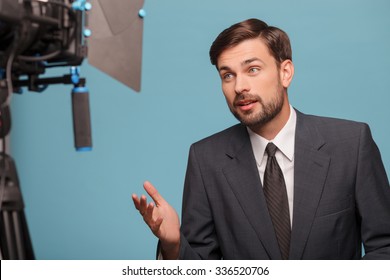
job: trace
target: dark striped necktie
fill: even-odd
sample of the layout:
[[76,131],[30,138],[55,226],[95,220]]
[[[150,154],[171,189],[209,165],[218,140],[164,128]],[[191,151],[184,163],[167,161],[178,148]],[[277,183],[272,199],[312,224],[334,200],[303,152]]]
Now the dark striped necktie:
[[282,257],[282,259],[288,259],[289,253],[291,231],[289,209],[286,187],[283,174],[276,160],[275,153],[278,148],[273,143],[269,142],[266,148],[266,151],[268,155],[268,158],[264,175],[264,184],[263,189],[266,199],[268,208],[275,231]]

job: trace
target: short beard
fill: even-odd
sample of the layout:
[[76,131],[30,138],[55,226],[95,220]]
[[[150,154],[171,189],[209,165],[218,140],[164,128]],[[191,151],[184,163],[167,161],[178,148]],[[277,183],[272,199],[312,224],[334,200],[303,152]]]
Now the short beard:
[[235,102],[240,99],[244,98],[254,99],[261,104],[262,110],[257,113],[250,112],[244,115],[240,115],[234,108],[230,108],[230,110],[235,117],[244,125],[252,129],[257,129],[262,127],[268,123],[276,117],[281,111],[283,107],[284,103],[283,92],[283,88],[279,88],[279,89],[274,99],[268,104],[264,104],[264,101],[258,96],[244,94],[243,93],[241,97],[237,96]]

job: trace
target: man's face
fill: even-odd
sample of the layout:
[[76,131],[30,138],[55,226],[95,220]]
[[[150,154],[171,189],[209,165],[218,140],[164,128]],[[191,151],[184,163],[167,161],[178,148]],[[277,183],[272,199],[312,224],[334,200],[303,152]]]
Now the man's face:
[[275,118],[283,108],[284,103],[288,103],[285,85],[282,82],[282,77],[283,71],[278,68],[275,60],[271,55],[266,45],[259,39],[251,39],[242,42],[236,46],[228,49],[221,53],[218,59],[218,69],[222,83],[222,89],[229,107],[234,116],[245,125],[255,129],[261,127]]

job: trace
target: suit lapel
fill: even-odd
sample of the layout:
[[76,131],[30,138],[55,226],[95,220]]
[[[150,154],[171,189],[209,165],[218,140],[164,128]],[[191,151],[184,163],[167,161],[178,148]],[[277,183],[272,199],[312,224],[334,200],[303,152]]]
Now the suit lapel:
[[227,156],[231,159],[227,165],[223,168],[223,172],[232,190],[240,204],[249,222],[257,234],[260,241],[271,259],[281,259],[280,252],[267,207],[253,152],[249,137],[245,127],[239,125],[239,132],[232,137]]
[[[290,255],[290,259],[301,259],[308,239],[315,215],[322,193],[329,167],[330,161],[330,157],[320,150],[326,143],[315,127],[305,115],[297,111],[297,119],[295,143],[294,168],[294,190],[293,223],[291,239]],[[223,168],[223,172],[230,186],[241,206],[249,222],[257,234],[260,241],[271,259],[281,259],[280,251],[266,203],[252,148],[246,128],[243,126],[237,126],[238,130],[231,139],[229,148],[226,154],[231,159],[227,165]]]
[[317,130],[314,124],[311,124],[305,115],[297,111],[297,120],[295,145],[294,168],[294,191],[293,222],[290,252],[290,259],[301,259],[308,239],[317,208],[319,203],[323,188],[328,171],[330,161],[330,157],[322,152],[321,149],[325,144],[325,142]]

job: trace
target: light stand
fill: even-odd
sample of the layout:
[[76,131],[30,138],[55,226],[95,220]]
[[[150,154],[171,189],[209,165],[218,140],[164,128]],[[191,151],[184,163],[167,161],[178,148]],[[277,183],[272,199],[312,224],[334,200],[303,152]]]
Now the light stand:
[[0,210],[0,254],[1,259],[16,260],[31,260],[35,258],[26,220],[24,212],[24,204],[19,184],[19,182],[14,162],[10,156],[3,152],[0,152]]

